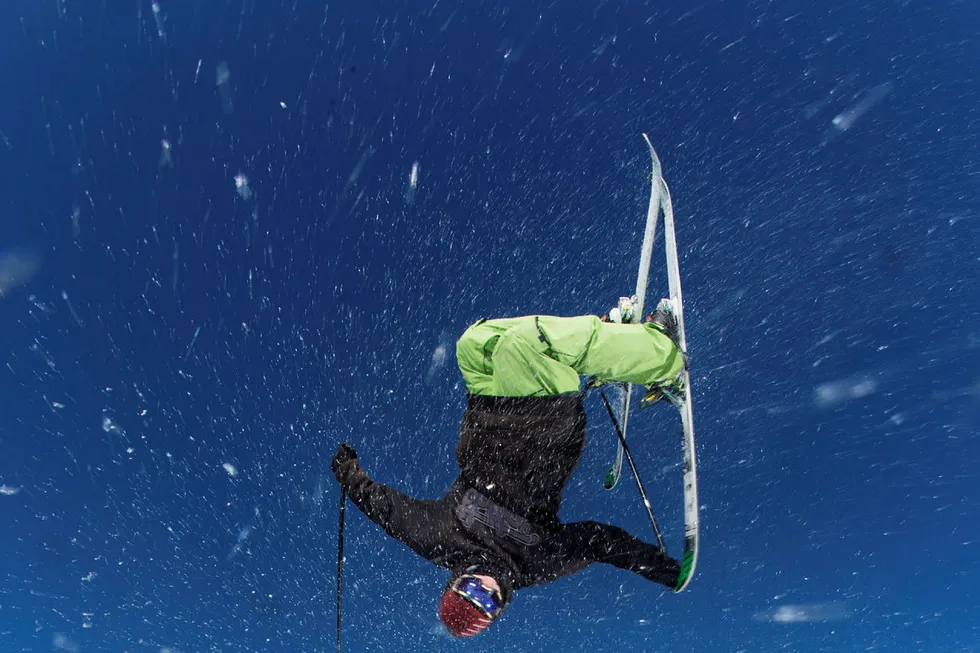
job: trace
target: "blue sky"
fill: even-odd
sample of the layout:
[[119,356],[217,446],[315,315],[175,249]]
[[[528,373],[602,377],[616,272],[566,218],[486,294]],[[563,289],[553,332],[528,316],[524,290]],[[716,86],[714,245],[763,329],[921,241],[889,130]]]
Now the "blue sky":
[[[978,153],[976,9],[965,3],[467,3],[235,3],[139,2],[124,6],[10,2],[0,12],[0,77],[9,99],[0,106],[0,377],[0,649],[34,651],[315,651],[333,645],[337,490],[328,468],[336,443],[351,440],[376,479],[418,496],[439,497],[456,474],[453,454],[464,397],[451,354],[455,336],[480,316],[603,313],[634,281],[647,197],[646,131],[658,149],[674,199],[693,375],[701,487],[702,559],[690,591],[675,597],[626,572],[601,567],[519,594],[502,623],[470,643],[452,642],[440,631],[435,609],[445,576],[349,510],[344,627],[347,651],[582,651],[618,647],[639,651],[971,651],[978,639],[976,619],[980,330],[977,325]],[[597,401],[590,403],[590,443],[567,492],[562,518],[605,520],[652,539],[629,478],[612,494],[600,488],[615,442]],[[633,423],[634,447],[670,547],[681,546],[680,451],[673,414],[651,411]],[[662,259],[655,259],[651,293],[667,294]]]

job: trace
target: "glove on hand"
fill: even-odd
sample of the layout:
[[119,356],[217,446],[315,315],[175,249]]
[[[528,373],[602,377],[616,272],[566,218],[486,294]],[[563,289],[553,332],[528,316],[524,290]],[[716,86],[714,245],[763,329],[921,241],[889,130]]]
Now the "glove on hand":
[[677,584],[681,568],[679,561],[669,557],[666,553],[656,547],[651,547],[651,551],[646,560],[639,566],[638,573],[645,578],[673,589]]
[[349,443],[342,443],[338,448],[333,457],[331,464],[331,469],[336,476],[344,464],[352,460],[356,461],[358,457],[355,449]]

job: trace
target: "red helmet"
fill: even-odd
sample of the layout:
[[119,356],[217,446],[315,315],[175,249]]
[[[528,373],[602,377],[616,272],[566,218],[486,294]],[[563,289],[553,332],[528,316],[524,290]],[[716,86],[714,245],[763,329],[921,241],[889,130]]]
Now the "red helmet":
[[450,634],[456,637],[469,637],[478,634],[490,626],[503,610],[505,603],[499,590],[486,586],[479,577],[469,574],[463,574],[450,582],[442,596],[439,607],[439,615]]

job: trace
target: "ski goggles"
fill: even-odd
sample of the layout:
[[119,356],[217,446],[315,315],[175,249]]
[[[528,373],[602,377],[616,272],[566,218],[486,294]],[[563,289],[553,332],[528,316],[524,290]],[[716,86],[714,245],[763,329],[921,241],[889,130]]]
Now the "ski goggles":
[[485,586],[475,575],[463,575],[454,581],[450,587],[453,592],[466,600],[477,608],[489,618],[493,619],[500,615],[504,607],[504,601],[499,591]]

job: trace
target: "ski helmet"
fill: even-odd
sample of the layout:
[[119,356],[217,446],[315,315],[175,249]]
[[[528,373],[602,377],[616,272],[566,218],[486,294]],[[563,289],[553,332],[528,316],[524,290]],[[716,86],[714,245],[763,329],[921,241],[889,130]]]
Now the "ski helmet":
[[500,591],[485,585],[477,575],[464,574],[451,580],[441,598],[439,609],[440,617],[450,634],[459,638],[474,636],[489,627],[502,612],[506,603]]

